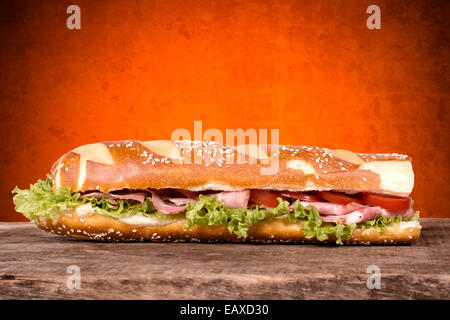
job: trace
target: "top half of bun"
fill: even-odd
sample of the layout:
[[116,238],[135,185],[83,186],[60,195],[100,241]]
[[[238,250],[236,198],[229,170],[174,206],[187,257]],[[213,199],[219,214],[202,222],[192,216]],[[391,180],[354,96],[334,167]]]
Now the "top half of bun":
[[410,158],[405,155],[395,154],[365,154],[342,150],[333,150],[322,148],[303,146],[275,145],[251,145],[229,146],[215,142],[195,141],[178,141],[160,140],[143,142],[132,140],[103,142],[84,145],[67,153],[54,163],[51,172],[55,190],[59,187],[69,188],[74,192],[81,191],[98,190],[106,193],[117,189],[178,188],[196,191],[207,190],[222,190],[257,189],[301,191],[318,190],[337,190],[351,192],[364,191],[401,196],[408,196],[412,190],[414,182],[414,175]]

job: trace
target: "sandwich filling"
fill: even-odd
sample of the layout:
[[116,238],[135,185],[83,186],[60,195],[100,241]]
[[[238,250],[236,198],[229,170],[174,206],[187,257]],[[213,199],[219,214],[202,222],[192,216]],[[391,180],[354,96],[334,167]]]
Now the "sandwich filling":
[[74,209],[81,218],[86,213],[106,215],[128,224],[146,226],[161,226],[185,219],[185,229],[191,230],[196,225],[226,225],[228,230],[239,237],[246,238],[251,226],[262,221],[286,215],[291,223],[301,222],[304,226],[303,230],[306,238],[314,238],[320,241],[328,240],[330,236],[334,236],[338,245],[349,239],[355,229],[375,228],[382,233],[387,226],[419,220],[419,212],[414,212],[411,198],[404,198],[368,193],[356,193],[350,194],[336,191],[296,192],[245,189],[236,191],[221,191],[211,190],[195,192],[187,190],[173,189],[116,190],[106,194],[98,191],[78,192],[74,193],[65,188],[60,188],[56,194],[53,190],[53,180],[48,176],[46,180],[40,180],[28,189],[22,190],[16,187],[13,191],[16,210],[32,221],[38,218],[55,218],[57,214],[63,214]]

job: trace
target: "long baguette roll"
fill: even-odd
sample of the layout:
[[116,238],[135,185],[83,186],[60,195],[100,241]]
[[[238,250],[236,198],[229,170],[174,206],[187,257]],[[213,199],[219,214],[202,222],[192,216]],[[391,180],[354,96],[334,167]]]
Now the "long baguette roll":
[[[160,140],[143,142],[131,140],[112,142],[104,142],[85,145],[68,152],[52,165],[50,194],[56,194],[64,187],[70,194],[97,191],[107,196],[118,190],[132,193],[145,190],[150,197],[150,190],[170,188],[194,191],[229,191],[249,189],[296,191],[340,191],[350,193],[368,192],[401,197],[408,197],[414,185],[414,175],[410,157],[398,154],[366,154],[347,151],[304,146],[272,145],[265,146],[245,145],[234,147],[213,142]],[[203,225],[195,224],[191,230],[185,229],[186,219],[184,214],[172,220],[167,217],[152,218],[148,214],[144,217],[137,214],[113,218],[98,211],[89,204],[77,202],[77,206],[58,210],[52,218],[36,215],[35,223],[43,230],[76,238],[103,241],[169,241],[296,242],[320,242],[316,238],[304,235],[307,228],[302,221],[290,222],[286,215],[276,216],[251,225],[246,238],[239,237],[230,231],[225,224]],[[382,233],[382,228],[356,226],[341,242],[358,244],[382,244],[413,243],[419,238],[421,227],[418,220],[388,224]],[[330,233],[328,239],[320,243],[337,241],[336,234]]]
[[[365,154],[342,150],[331,150],[322,148],[302,146],[268,146],[244,145],[233,147],[213,142],[189,141],[169,141],[165,140],[141,142],[132,140],[96,143],[79,147],[64,155],[54,163],[51,172],[55,192],[60,187],[70,188],[74,192],[96,190],[106,193],[118,189],[177,188],[195,191],[210,190],[230,190],[253,189],[302,191],[313,190],[362,191],[401,196],[408,196],[412,190],[414,182],[414,175],[410,159],[407,155],[391,154]],[[269,171],[270,166],[276,166],[275,170]]]

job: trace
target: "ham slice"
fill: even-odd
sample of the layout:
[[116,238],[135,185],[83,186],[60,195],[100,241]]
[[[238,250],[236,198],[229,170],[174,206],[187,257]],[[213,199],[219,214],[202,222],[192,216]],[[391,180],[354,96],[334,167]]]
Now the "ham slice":
[[320,215],[332,215],[336,216],[345,215],[359,209],[367,208],[368,207],[354,202],[346,205],[330,203],[331,202],[307,202],[301,201],[301,203],[305,208],[309,205],[313,205],[319,211]]
[[109,197],[107,195],[102,193],[98,191],[94,191],[92,192],[88,192],[84,194],[83,194],[78,198],[81,199],[86,198],[90,198],[101,199],[105,197]]
[[[168,214],[177,214],[185,211],[189,202],[195,202],[199,200],[194,193],[185,193],[193,197],[189,198],[174,198],[166,196],[159,196],[156,192],[152,191],[152,200],[154,205],[157,210],[163,213]],[[250,190],[245,190],[241,191],[224,191],[224,192],[208,194],[209,197],[216,196],[218,197],[218,201],[223,203],[231,208],[247,208],[248,203],[250,195]]]
[[411,205],[410,207],[407,211],[402,214],[403,216],[404,217],[408,219],[410,219],[414,216],[415,212],[415,211]]
[[246,208],[248,207],[248,203],[250,196],[250,190],[246,189],[247,190],[237,191],[226,191],[218,193],[216,193],[208,195],[209,197],[216,196],[218,197],[218,201],[223,203],[230,208]]
[[175,205],[179,206],[183,206],[190,202],[194,202],[198,201],[197,199],[189,198],[168,198],[169,201],[174,203]]
[[404,218],[411,219],[413,216],[415,212],[412,206],[410,206],[410,208],[404,212],[392,211],[384,209],[381,210],[381,214],[388,219],[392,217],[403,216]]
[[145,200],[145,199],[148,195],[147,193],[141,192],[137,192],[135,193],[130,193],[121,195],[108,193],[110,194],[107,195],[109,196],[113,199],[123,199],[134,200],[142,204]]
[[185,211],[189,202],[196,202],[196,199],[186,198],[170,198],[166,196],[161,196],[161,197],[152,191],[152,198],[153,204],[158,211],[167,214],[177,214]]
[[98,191],[92,191],[94,192],[90,192],[83,194],[79,197],[80,199],[87,198],[93,198],[97,199],[108,198],[109,203],[113,205],[117,205],[118,203],[118,201],[110,197],[109,194],[105,194]]
[[321,217],[324,222],[333,222],[347,224],[358,223],[366,221],[374,218],[380,214],[382,210],[381,207],[367,207],[360,209],[344,215],[329,215]]

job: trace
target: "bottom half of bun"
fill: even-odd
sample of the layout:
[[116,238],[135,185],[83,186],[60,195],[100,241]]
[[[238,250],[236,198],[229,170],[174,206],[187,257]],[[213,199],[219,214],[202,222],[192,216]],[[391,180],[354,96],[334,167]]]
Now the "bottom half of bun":
[[[275,243],[335,243],[335,238],[330,235],[329,240],[319,241],[314,238],[310,239],[306,238],[304,232],[304,226],[302,222],[291,222],[284,216],[263,221],[254,225],[249,229],[247,238],[242,238],[230,233],[225,225],[195,225],[191,231],[184,228],[186,220],[182,219],[156,226],[146,226],[129,224],[108,216],[97,214],[93,214],[87,217],[80,217],[73,211],[68,211],[57,215],[54,219],[46,218],[39,218],[34,221],[38,227],[47,231],[77,239],[114,242],[123,241],[185,242],[252,242]],[[419,221],[411,221],[393,225],[388,225],[382,233],[375,228],[359,229],[354,230],[350,239],[343,240],[343,244],[358,244],[362,245],[381,244],[410,244],[415,242],[419,239],[421,227]]]

